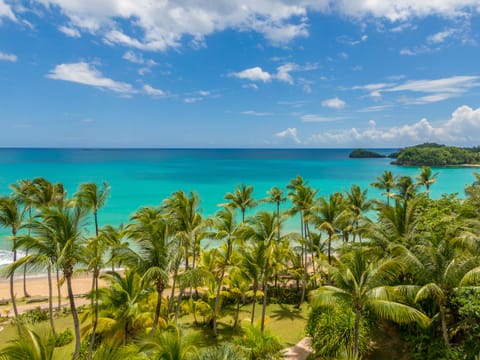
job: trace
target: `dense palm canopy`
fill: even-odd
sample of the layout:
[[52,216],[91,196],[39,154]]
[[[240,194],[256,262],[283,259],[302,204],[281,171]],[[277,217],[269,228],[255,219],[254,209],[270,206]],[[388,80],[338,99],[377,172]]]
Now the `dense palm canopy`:
[[[437,176],[423,168],[417,177],[397,177],[386,171],[371,185],[385,191],[387,198],[371,202],[367,190],[355,185],[336,193],[318,196],[319,192],[299,175],[286,184],[287,197],[280,187],[273,187],[263,201],[273,203],[247,215],[246,210],[255,208],[252,186],[241,185],[224,197],[229,202],[211,217],[203,217],[198,194],[194,192],[175,191],[156,207],[144,207],[136,211],[125,226],[99,226],[98,214],[108,195],[108,185],[83,184],[71,200],[62,185],[39,178],[19,181],[13,188],[15,195],[0,198],[0,224],[9,230],[13,250],[30,252],[7,268],[8,276],[23,266],[47,272],[49,295],[48,315],[52,341],[60,338],[53,303],[52,273],[57,272],[57,289],[66,282],[75,337],[72,358],[110,359],[117,358],[200,359],[224,358],[234,353],[240,358],[265,358],[278,355],[279,341],[269,332],[278,330],[269,324],[269,304],[278,301],[283,312],[290,305],[301,305],[308,295],[314,310],[310,316],[311,328],[318,330],[313,344],[322,355],[359,357],[381,345],[382,334],[392,335],[418,358],[446,358],[449,348],[471,358],[480,351],[476,341],[466,341],[480,336],[480,316],[475,315],[476,290],[480,284],[480,189],[478,180],[465,188],[466,200],[453,195],[430,199],[428,191]],[[10,351],[9,359],[30,346],[33,355],[22,353],[23,358],[49,358],[50,346],[36,330],[21,327],[24,337],[3,350]],[[83,307],[81,332],[72,282],[73,273],[86,270],[92,274],[91,303]],[[232,334],[235,345],[199,349],[193,346],[188,335],[168,325],[172,322],[202,333],[203,341],[195,345],[203,348],[208,343],[225,342],[225,333]],[[440,354],[431,355],[420,343],[434,342]],[[254,320],[258,304],[262,309],[257,328]],[[373,324],[380,329],[380,339],[372,335]],[[416,193],[417,186],[425,186],[427,194]],[[106,284],[102,289],[97,285],[100,277]],[[288,197],[289,201],[282,212],[280,206]],[[249,319],[242,318],[242,312],[250,312]],[[280,230],[284,223],[290,232]],[[19,325],[24,320],[15,314]],[[12,302],[17,295],[12,291]]]

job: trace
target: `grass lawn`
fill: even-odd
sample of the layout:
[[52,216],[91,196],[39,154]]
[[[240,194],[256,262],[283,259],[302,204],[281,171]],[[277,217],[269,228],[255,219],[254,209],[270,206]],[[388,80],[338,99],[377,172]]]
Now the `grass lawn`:
[[[277,335],[285,348],[297,343],[304,335],[304,329],[309,310],[307,304],[303,305],[301,309],[296,309],[291,305],[270,304],[267,308],[266,328],[270,330],[273,334]],[[201,316],[197,316],[198,324],[195,324],[193,315],[188,315],[182,316],[179,320],[179,324],[184,330],[186,334],[191,334],[196,335],[198,339],[197,346],[202,347],[210,346],[225,341],[229,341],[241,335],[241,330],[232,328],[234,321],[234,310],[227,308],[221,315],[218,322],[218,338],[213,338],[211,327],[207,324],[202,323],[203,320]],[[15,326],[10,324],[3,324],[4,329],[0,333],[0,349],[2,348],[17,337],[17,331]],[[61,332],[69,328],[73,331],[73,323],[71,317],[67,315],[56,318],[55,321],[57,332]],[[251,305],[246,305],[240,308],[240,314],[239,318],[241,327],[250,324],[250,319]],[[73,352],[74,346],[73,342],[63,347],[55,350],[60,358],[69,358]],[[261,316],[261,305],[257,304],[255,314],[255,322],[258,324]],[[41,331],[47,331],[49,327],[48,321],[39,324]]]

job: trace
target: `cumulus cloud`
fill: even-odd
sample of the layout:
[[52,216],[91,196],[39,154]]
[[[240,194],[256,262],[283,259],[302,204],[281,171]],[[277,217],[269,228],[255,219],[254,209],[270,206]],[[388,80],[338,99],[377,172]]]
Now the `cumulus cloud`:
[[301,143],[301,142],[297,135],[297,129],[295,128],[286,128],[288,129],[279,132],[275,134],[276,137],[281,138],[293,140],[294,142],[298,144]]
[[414,123],[386,128],[378,128],[374,120],[370,120],[368,128],[364,129],[353,128],[334,131],[329,131],[316,134],[306,140],[306,143],[328,146],[337,146],[341,147],[350,146],[365,146],[392,147],[403,146],[426,142],[436,142],[449,144],[466,145],[478,144],[478,140],[480,137],[480,108],[474,109],[465,105],[456,109],[447,121],[433,123],[425,118]]
[[257,66],[252,68],[246,69],[242,71],[229,74],[233,77],[236,77],[241,79],[245,79],[251,81],[258,81],[267,82],[271,81],[272,76],[267,72],[262,70],[262,68]]
[[[293,63],[286,63],[281,65],[276,68],[276,72],[272,73],[264,70],[260,67],[255,67],[251,68],[238,72],[230,73],[230,76],[251,81],[256,81],[269,82],[275,80],[287,83],[291,85],[295,83],[294,79],[291,73],[293,72],[308,71],[314,70],[318,67],[317,64],[308,64],[303,66]],[[245,87],[251,87],[257,89],[256,85],[254,86],[250,85]],[[300,83],[305,86],[305,81],[301,80]],[[309,91],[308,87],[304,89]]]
[[346,102],[341,99],[337,97],[329,99],[327,99],[321,102],[322,106],[335,109],[341,109],[345,107],[346,106]]
[[133,92],[132,86],[130,84],[116,81],[106,77],[91,64],[85,62],[62,64],[57,66],[46,75],[50,79],[67,81],[109,90],[119,93],[124,93],[124,94]]
[[[53,11],[60,11],[71,29],[77,28],[100,36],[109,44],[126,46],[144,50],[161,51],[180,46],[184,43],[205,45],[205,37],[214,33],[228,29],[243,31],[254,31],[263,35],[267,41],[283,46],[294,39],[309,36],[309,16],[312,12],[335,13],[358,19],[372,17],[383,21],[407,23],[409,19],[433,15],[450,18],[463,17],[479,11],[478,0],[436,0],[432,1],[402,0],[375,1],[367,0],[304,0],[300,1],[282,0],[275,1],[267,0],[199,0],[194,2],[183,0],[160,1],[132,0],[73,1],[69,0],[32,0]],[[4,0],[0,0],[0,17],[5,17],[15,20],[15,16],[11,8]],[[353,43],[366,40],[365,34],[360,40],[351,40]]]
[[17,60],[17,56],[15,54],[11,54],[2,52],[0,52],[0,61],[16,62]]

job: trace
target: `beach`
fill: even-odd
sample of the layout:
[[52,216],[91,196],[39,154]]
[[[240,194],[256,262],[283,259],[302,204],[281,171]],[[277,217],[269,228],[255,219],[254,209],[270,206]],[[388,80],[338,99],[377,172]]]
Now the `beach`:
[[[92,275],[83,273],[74,276],[72,283],[73,292],[76,297],[75,301],[77,306],[83,305],[91,302],[83,296],[90,291],[92,284]],[[31,297],[29,299],[39,299],[48,297],[48,283],[47,276],[42,274],[32,275],[27,277],[27,291]],[[26,304],[23,295],[23,280],[20,274],[14,281],[14,289],[18,305],[18,309],[20,313],[36,308],[48,308],[48,302],[47,300]],[[9,315],[13,314],[13,309],[11,304],[9,280],[4,278],[0,282],[0,300],[8,300],[8,305],[0,305],[1,316]],[[61,287],[62,306],[68,306],[67,287],[65,282]],[[57,304],[56,293],[57,295],[56,282],[52,279],[54,302],[55,307]],[[100,287],[105,286],[106,282],[100,278],[99,283]]]

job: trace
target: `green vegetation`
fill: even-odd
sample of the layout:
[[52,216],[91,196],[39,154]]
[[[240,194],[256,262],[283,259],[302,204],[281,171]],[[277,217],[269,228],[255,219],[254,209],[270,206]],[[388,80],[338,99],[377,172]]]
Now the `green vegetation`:
[[470,165],[480,164],[480,154],[477,148],[463,148],[452,146],[448,146],[431,143],[427,143],[419,145],[405,148],[398,151],[393,157],[397,158],[392,164],[412,166],[447,166]]
[[[143,207],[132,215],[129,224],[118,228],[97,226],[102,207],[107,199],[108,185],[82,184],[72,198],[68,198],[61,184],[53,184],[44,179],[21,181],[23,197],[18,196],[19,187],[14,187],[15,194],[0,199],[0,224],[11,230],[12,250],[29,250],[29,254],[5,269],[8,277],[24,267],[46,270],[49,278],[49,308],[14,315],[10,325],[6,324],[0,342],[0,356],[6,359],[225,359],[271,359],[280,357],[279,349],[296,344],[304,334],[311,336],[316,355],[326,359],[396,358],[401,351],[405,359],[472,359],[479,354],[480,218],[480,173],[465,190],[465,200],[449,194],[435,200],[429,197],[431,187],[435,185],[438,175],[424,166],[416,177],[397,176],[386,170],[371,185],[384,191],[383,199],[369,200],[367,190],[355,185],[343,192],[322,196],[300,176],[291,180],[284,189],[273,187],[264,199],[255,199],[253,187],[242,184],[225,196],[226,203],[215,215],[205,218],[200,211],[200,199],[196,193],[175,192],[156,207]],[[72,275],[80,270],[93,274],[89,305],[77,308],[72,289]],[[63,316],[53,305],[54,275],[67,283],[70,305]],[[298,232],[288,233],[283,228],[285,220],[292,216],[299,222]],[[270,203],[271,211],[253,211],[259,202]],[[100,277],[108,284],[102,288],[97,287]],[[93,214],[92,226],[85,222]]]
[[350,152],[349,157],[352,158],[384,158],[387,156],[377,152],[369,150],[358,148],[360,149],[354,149],[354,150]]

